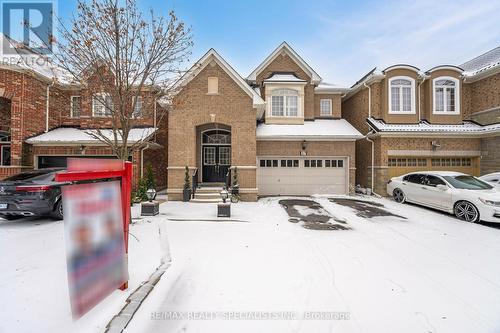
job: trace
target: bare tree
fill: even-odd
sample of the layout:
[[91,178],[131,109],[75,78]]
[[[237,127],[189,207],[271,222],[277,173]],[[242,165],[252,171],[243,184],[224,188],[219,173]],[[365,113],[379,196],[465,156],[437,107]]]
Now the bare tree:
[[[78,0],[77,14],[72,17],[70,28],[61,21],[59,25],[61,41],[56,43],[58,47],[54,57],[57,65],[67,72],[75,83],[94,91],[93,97],[112,125],[111,132],[102,130],[88,131],[89,135],[109,146],[117,157],[126,160],[133,150],[146,142],[147,138],[143,137],[135,143],[129,143],[129,135],[137,121],[134,111],[140,102],[143,110],[148,110],[150,117],[158,99],[169,100],[174,93],[174,83],[180,75],[182,63],[188,59],[193,44],[191,31],[172,11],[166,16],[155,16],[152,10],[145,16],[139,9],[135,0]],[[160,120],[165,114],[156,114]]]

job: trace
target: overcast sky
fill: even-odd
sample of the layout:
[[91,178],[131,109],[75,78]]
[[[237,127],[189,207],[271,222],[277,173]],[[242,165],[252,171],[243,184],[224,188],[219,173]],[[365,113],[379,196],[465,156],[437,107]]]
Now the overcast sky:
[[[283,41],[287,41],[327,82],[350,85],[375,66],[383,68],[396,63],[408,63],[425,70],[440,64],[460,64],[495,47],[500,45],[500,0],[478,0],[358,1],[306,0],[137,0],[144,9],[152,8],[156,13],[164,13],[173,8],[182,19],[193,28],[194,36],[193,63],[212,46],[245,78],[269,53]],[[59,0],[59,16],[69,17],[75,8],[75,0]]]

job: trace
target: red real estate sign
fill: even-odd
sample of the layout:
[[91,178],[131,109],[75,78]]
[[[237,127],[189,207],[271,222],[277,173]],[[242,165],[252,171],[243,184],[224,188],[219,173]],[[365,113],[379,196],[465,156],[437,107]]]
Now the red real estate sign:
[[126,254],[123,233],[123,225],[120,186],[119,181],[71,185],[63,187],[65,236],[67,257],[68,279],[71,305],[74,319],[80,317],[128,280]]

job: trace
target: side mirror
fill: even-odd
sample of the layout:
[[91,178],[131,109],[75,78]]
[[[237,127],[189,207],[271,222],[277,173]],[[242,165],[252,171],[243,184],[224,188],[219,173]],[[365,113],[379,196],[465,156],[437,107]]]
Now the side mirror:
[[435,187],[438,189],[442,191],[444,191],[448,190],[448,186],[441,184],[439,184]]

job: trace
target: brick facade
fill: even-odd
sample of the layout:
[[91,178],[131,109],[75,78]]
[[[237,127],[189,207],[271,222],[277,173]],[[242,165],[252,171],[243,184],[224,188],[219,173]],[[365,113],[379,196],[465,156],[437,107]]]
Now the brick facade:
[[282,53],[276,57],[273,61],[262,70],[257,77],[256,84],[261,87],[261,94],[264,99],[265,97],[265,91],[263,88],[263,81],[275,72],[292,72],[299,78],[308,82],[304,88],[304,119],[311,120],[315,118],[315,99],[314,86],[311,82],[311,77],[305,72],[301,68],[288,54]]
[[[396,69],[385,73],[385,77],[377,82],[370,83],[371,95],[371,117],[381,119],[388,123],[418,123],[418,106],[420,106],[421,119],[438,124],[460,124],[465,119],[472,119],[480,123],[488,124],[500,122],[500,110],[496,110],[500,105],[500,73],[472,83],[461,80],[459,71],[447,69],[440,69],[432,72],[428,78],[422,84],[421,80],[416,82],[416,113],[412,115],[389,115],[388,110],[388,82],[391,77],[403,75],[418,79],[415,72],[410,69]],[[480,170],[481,174],[500,170],[500,157],[497,153],[499,141],[497,137],[489,138],[452,138],[444,136],[422,137],[397,136],[391,137],[373,136],[374,144],[374,164],[375,178],[374,191],[385,196],[385,185],[389,178],[389,168],[388,163],[389,151],[396,151],[417,152],[424,156],[438,156],[442,154],[448,156],[454,152],[475,157],[480,152]],[[432,115],[432,80],[441,76],[449,76],[460,79],[461,103],[461,114],[449,116]],[[347,120],[363,134],[367,134],[371,130],[365,120],[369,117],[369,90],[365,87],[361,87],[342,101],[342,115]],[[371,157],[372,145],[367,139],[356,141],[356,182],[365,187],[371,187]],[[436,141],[441,145],[438,150],[432,152],[431,141]]]
[[[0,179],[5,178],[13,169],[23,170],[36,167],[34,160],[34,155],[78,155],[80,147],[34,147],[26,143],[26,139],[46,132],[47,98],[47,92],[49,97],[49,117],[48,130],[63,126],[67,126],[83,128],[112,128],[111,118],[97,118],[92,115],[92,96],[94,91],[100,91],[98,87],[93,86],[94,80],[89,79],[89,84],[83,88],[54,84],[47,78],[28,72],[22,72],[3,68],[0,72],[0,95],[2,107],[0,111],[1,129],[11,133],[11,166],[0,166]],[[153,126],[154,120],[152,109],[154,104],[151,93],[146,91],[142,94],[144,116],[133,121],[133,127]],[[166,186],[166,177],[157,170],[161,168],[166,169],[166,150],[162,149],[154,154],[147,152],[145,156],[155,167],[159,188]],[[157,135],[161,146],[166,140],[166,129],[168,118],[161,116],[163,109],[157,104],[157,127],[164,127],[165,131],[160,131]],[[76,118],[71,117],[71,96],[81,96],[81,116]],[[137,150],[134,154],[134,184],[136,184],[140,176],[140,155]],[[86,147],[87,154],[92,151],[95,155],[109,154],[107,147]]]
[[[197,127],[205,126],[231,128],[231,165],[238,168],[240,188],[243,200],[256,200],[256,168],[245,168],[256,164],[256,121],[257,113],[252,104],[252,98],[215,62],[211,62],[179,92],[174,101],[175,109],[169,113],[168,142],[168,193],[170,199],[179,200],[182,196],[182,192],[184,176],[184,167],[189,166],[191,170],[200,169],[198,153]],[[208,95],[208,77],[218,77],[218,95]]]

